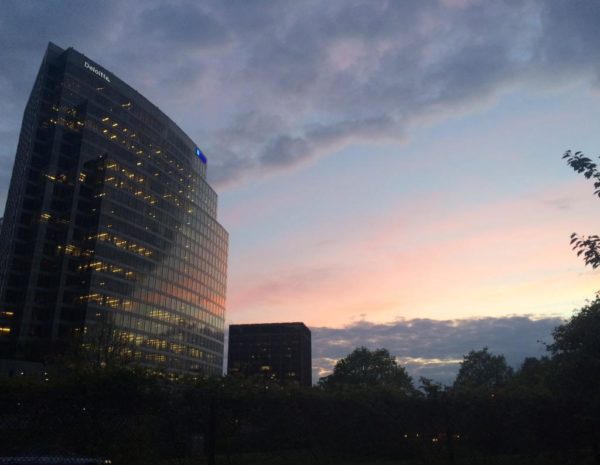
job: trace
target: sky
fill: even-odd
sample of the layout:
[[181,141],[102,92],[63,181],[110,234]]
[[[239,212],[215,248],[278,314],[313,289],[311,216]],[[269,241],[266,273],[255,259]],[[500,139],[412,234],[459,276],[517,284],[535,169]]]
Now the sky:
[[0,0],[0,205],[4,205],[24,106],[48,41],[76,48],[135,88],[172,118],[202,149],[209,159],[209,178],[219,195],[219,220],[230,233],[227,308],[227,323],[303,321],[313,330],[314,377],[322,375],[356,346],[387,347],[412,374],[450,383],[465,353],[487,346],[516,366],[525,356],[541,356],[554,328],[600,289],[598,272],[586,267],[568,246],[571,232],[590,234],[600,231],[599,203],[591,184],[568,168],[561,156],[569,148],[595,157],[600,148],[600,28],[600,3],[592,0],[537,0],[275,1],[56,1]]

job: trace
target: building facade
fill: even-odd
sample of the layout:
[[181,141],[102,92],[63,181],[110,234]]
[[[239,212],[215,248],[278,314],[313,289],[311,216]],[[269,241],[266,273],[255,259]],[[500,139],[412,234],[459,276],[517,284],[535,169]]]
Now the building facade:
[[228,363],[228,373],[246,376],[263,376],[270,379],[281,381],[294,381],[303,386],[311,386],[312,382],[311,337],[311,332],[302,322],[292,323],[229,325]]
[[217,374],[222,373],[228,234],[217,221],[217,196],[206,180],[207,159],[194,142],[160,110],[116,76],[77,51],[49,45],[25,109],[0,238],[0,358],[42,361],[75,333],[101,327],[113,329],[126,339],[134,363],[180,373]]

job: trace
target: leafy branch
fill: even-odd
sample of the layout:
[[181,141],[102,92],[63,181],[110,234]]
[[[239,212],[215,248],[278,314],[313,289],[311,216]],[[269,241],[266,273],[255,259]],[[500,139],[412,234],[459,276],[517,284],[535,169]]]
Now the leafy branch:
[[[600,266],[600,237],[596,235],[582,236],[576,233],[572,233],[570,243],[578,256],[582,256],[586,265],[590,265],[594,269]],[[600,197],[600,173],[596,164],[589,158],[580,151],[573,153],[569,150],[564,153],[562,158],[567,160],[568,165],[572,167],[577,173],[582,173],[588,179],[593,179],[595,191],[594,195]]]

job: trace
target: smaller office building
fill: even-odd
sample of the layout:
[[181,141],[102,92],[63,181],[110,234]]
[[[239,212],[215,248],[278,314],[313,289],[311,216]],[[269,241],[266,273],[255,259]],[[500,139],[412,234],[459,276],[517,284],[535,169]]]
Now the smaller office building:
[[295,381],[304,386],[311,386],[312,382],[311,367],[311,332],[303,323],[299,322],[279,323],[230,325],[229,330],[228,373],[246,376],[263,376],[270,379],[281,381]]

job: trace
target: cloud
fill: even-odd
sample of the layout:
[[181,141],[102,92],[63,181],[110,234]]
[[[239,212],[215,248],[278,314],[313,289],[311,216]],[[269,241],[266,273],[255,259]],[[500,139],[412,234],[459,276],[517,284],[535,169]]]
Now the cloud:
[[[333,190],[341,198],[326,197],[332,208],[316,215],[298,213],[297,203],[317,204],[325,192],[314,188],[308,196],[289,187],[285,195],[261,198],[256,203],[244,202],[244,195],[224,217],[235,240],[231,256],[235,258],[229,272],[228,317],[237,323],[291,321],[299,318],[312,326],[332,326],[352,321],[365,312],[370,321],[381,323],[398,317],[465,318],[486,315],[526,314],[565,315],[599,287],[596,275],[579,275],[584,266],[568,245],[571,231],[590,232],[598,230],[595,200],[589,195],[590,185],[574,181],[531,192],[525,199],[518,193],[511,193],[500,199],[472,204],[463,202],[451,191],[412,195],[404,193],[401,199],[377,212],[369,204],[366,212],[358,210],[343,188]],[[557,212],[553,204],[556,199],[568,199],[571,209]],[[585,203],[589,202],[589,210],[581,210]],[[279,218],[271,212],[279,209]]]
[[344,1],[255,3],[210,1],[201,3],[182,1],[108,2],[85,4],[78,2],[4,2],[0,31],[2,69],[0,98],[8,120],[0,136],[0,155],[8,159],[13,155],[21,112],[47,40],[52,40],[63,46],[75,46],[129,82],[170,115],[204,148],[211,161],[210,177],[221,185],[300,165],[356,140],[402,140],[411,125],[483,103],[508,86],[537,84],[556,85],[579,79],[599,80],[600,58],[599,39],[600,3],[590,0],[545,2],[541,0],[484,2],[467,1],[351,2]]
[[534,318],[527,316],[508,316],[499,318],[484,318],[449,320],[418,319],[400,320],[385,324],[377,324],[366,321],[360,321],[341,328],[315,327],[311,328],[312,336],[314,380],[329,373],[337,360],[347,355],[357,346],[365,346],[370,349],[385,348],[406,368],[416,383],[421,375],[448,384],[452,383],[463,357],[470,351],[488,347],[492,353],[504,355],[511,366],[518,367],[525,357],[531,356],[538,357],[545,353],[545,344],[552,341],[551,333],[554,328],[564,321],[559,318]]
[[168,47],[176,47],[180,46],[189,47],[200,44],[204,46],[220,45],[227,42],[230,35],[228,30],[223,27],[215,16],[202,10],[197,4],[192,2],[174,3],[161,3],[144,11],[139,15],[137,23],[138,34],[148,37],[153,37],[155,45],[162,45]]

